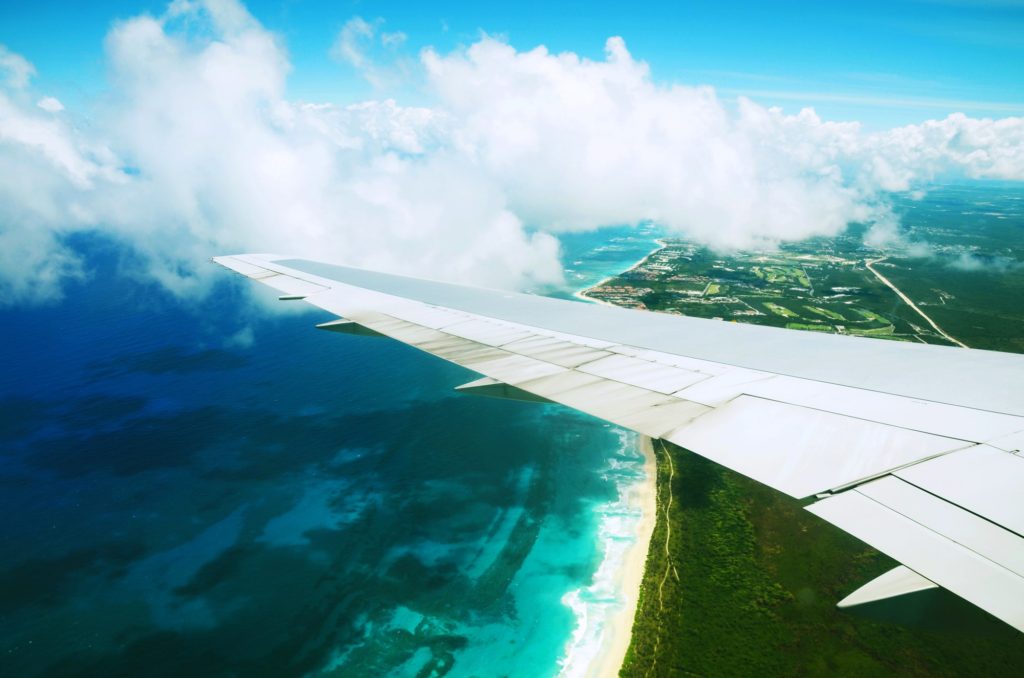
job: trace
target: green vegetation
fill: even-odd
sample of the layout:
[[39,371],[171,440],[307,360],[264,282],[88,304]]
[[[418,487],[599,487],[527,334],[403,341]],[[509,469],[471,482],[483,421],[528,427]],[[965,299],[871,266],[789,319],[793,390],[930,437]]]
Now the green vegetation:
[[895,330],[894,326],[890,325],[889,326],[876,328],[850,328],[848,333],[863,336],[873,336],[878,337],[892,335]]
[[772,302],[764,302],[764,306],[771,312],[783,317],[790,318],[797,318],[800,316],[787,308]]
[[656,440],[658,519],[652,538],[630,646],[621,671],[622,676],[778,676],[874,676],[893,675],[930,676],[1014,676],[1024,664],[1024,638],[1008,626],[987,618],[980,633],[928,631],[863,619],[837,610],[835,602],[857,587],[897,564],[801,508],[801,503],[669,443]]
[[750,270],[754,275],[760,279],[770,284],[792,284],[794,283],[806,288],[810,288],[810,281],[806,272],[801,267],[785,266],[755,266]]
[[784,326],[789,329],[805,330],[823,332],[833,332],[833,327],[829,325],[823,324],[788,323]]
[[[775,253],[736,253],[726,257],[682,241],[667,240],[664,248],[633,269],[589,292],[588,296],[613,303],[679,313],[697,317],[725,319],[816,331],[827,331],[948,345],[947,341],[866,268],[863,261],[872,258],[854,233],[827,240],[785,245]],[[955,273],[946,264],[889,257],[883,265],[887,276],[904,287],[952,335],[971,337],[969,344],[992,348],[992,342],[977,339],[978,334],[998,335],[1024,350],[1024,311],[1017,300],[1024,296],[1024,275],[1017,275],[1017,286],[982,272]],[[970,315],[973,319],[967,328],[962,320]],[[991,294],[1001,286],[1008,288],[1001,294]],[[987,308],[984,295],[993,297]],[[1024,263],[1013,269],[1024,271]]]
[[852,310],[862,316],[868,321],[873,321],[885,325],[890,325],[889,321],[883,317],[869,310],[858,307],[853,307]]
[[835,311],[819,307],[811,306],[804,306],[804,308],[812,312],[830,319],[842,322],[847,319],[841,314]]
[[995,267],[975,270],[962,270],[952,269],[943,263],[926,260],[895,259],[896,267],[885,271],[886,276],[916,302],[927,314],[950,334],[973,348],[980,348],[1024,352],[1024,264],[1005,264],[1006,270]]
[[670,291],[660,290],[653,290],[641,295],[640,299],[646,307],[651,308],[667,309],[671,307],[674,301],[678,300],[678,294]]

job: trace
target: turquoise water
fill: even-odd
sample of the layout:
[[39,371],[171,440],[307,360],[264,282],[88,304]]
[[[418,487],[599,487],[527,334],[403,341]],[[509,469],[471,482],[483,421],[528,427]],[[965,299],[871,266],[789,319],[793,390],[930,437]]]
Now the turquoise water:
[[596,284],[605,278],[621,272],[631,267],[656,247],[655,240],[663,234],[662,230],[653,225],[642,225],[637,227],[609,227],[596,232],[562,235],[561,240],[566,281],[573,290],[581,290]]
[[[616,593],[594,578],[628,508],[617,503],[623,487],[643,476],[633,440],[614,428],[558,407],[475,398],[451,391],[475,375],[391,341],[314,331],[313,325],[328,318],[318,312],[269,313],[247,302],[254,286],[227,274],[215,295],[187,303],[117,273],[122,252],[108,242],[83,240],[73,245],[87,254],[93,273],[55,306],[0,310],[4,335],[0,366],[0,510],[5,559],[0,568],[0,675],[554,675],[561,669],[579,623],[580,601],[614,606]],[[587,285],[651,249],[650,238],[629,239],[602,250],[608,232],[569,240],[565,254]]]

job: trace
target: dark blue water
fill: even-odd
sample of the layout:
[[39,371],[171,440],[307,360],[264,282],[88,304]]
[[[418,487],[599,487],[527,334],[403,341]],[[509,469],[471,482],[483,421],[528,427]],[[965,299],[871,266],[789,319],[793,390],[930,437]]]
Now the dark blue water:
[[[204,298],[176,299],[154,285],[119,274],[122,251],[108,241],[84,239],[74,245],[87,254],[91,276],[67,288],[65,299],[46,307],[2,309],[0,368],[0,545],[0,675],[298,675],[552,675],[559,670],[578,619],[562,598],[591,584],[602,558],[601,509],[614,504],[623,485],[639,478],[641,459],[621,432],[561,408],[456,395],[451,388],[476,376],[395,342],[320,332],[312,326],[329,318],[300,304],[283,314],[251,299],[275,294],[225,272],[223,283]],[[567,253],[576,262],[600,248],[601,234],[574,242]]]

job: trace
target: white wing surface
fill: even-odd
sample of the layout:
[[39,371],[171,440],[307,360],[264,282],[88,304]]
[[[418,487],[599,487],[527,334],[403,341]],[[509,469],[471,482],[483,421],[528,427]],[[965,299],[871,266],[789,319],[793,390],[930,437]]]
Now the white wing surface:
[[249,254],[214,258],[217,263],[283,292],[282,299],[301,299],[343,318],[329,328],[383,334],[465,367],[486,377],[464,388],[559,403],[646,435],[668,440],[796,498],[817,498],[806,508],[904,564],[851,594],[845,606],[940,585],[1024,632],[1024,394],[1024,355],[865,339],[689,318],[439,283],[278,256]]

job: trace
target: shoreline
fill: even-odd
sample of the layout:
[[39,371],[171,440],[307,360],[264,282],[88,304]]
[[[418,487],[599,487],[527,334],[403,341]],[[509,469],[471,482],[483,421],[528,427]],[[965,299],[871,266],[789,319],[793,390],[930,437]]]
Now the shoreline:
[[656,498],[657,481],[656,459],[652,440],[649,436],[639,435],[638,448],[644,456],[644,480],[630,486],[627,501],[631,506],[639,506],[642,512],[635,528],[635,540],[625,553],[615,580],[617,589],[624,598],[623,605],[609,616],[602,639],[602,648],[589,668],[588,675],[618,677],[632,639],[632,629],[636,614],[649,549],[655,526],[657,513]]
[[652,439],[646,436],[637,435],[629,447],[642,457],[628,463],[641,466],[642,474],[620,485],[618,499],[600,507],[603,514],[599,536],[603,549],[602,559],[590,585],[565,593],[561,601],[574,612],[577,622],[560,661],[558,675],[562,677],[613,677],[618,675],[632,640],[632,629],[637,609],[651,541],[657,520],[657,468]]
[[654,242],[658,245],[642,257],[631,266],[623,271],[606,277],[594,284],[581,290],[574,292],[573,297],[585,302],[614,307],[619,307],[612,303],[590,297],[587,293],[603,285],[614,278],[628,273],[636,269],[654,254],[667,247],[665,240],[661,238],[657,238]]

